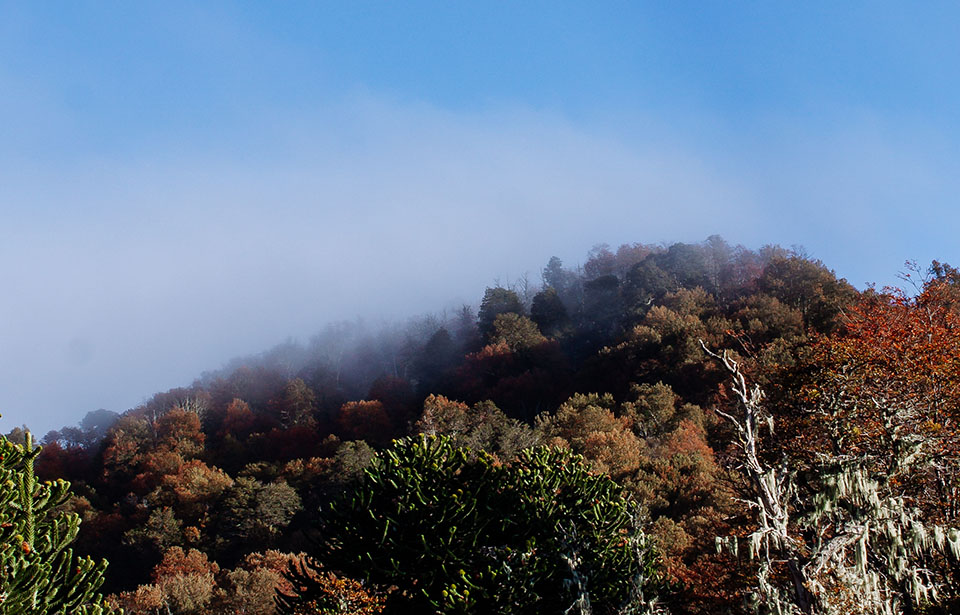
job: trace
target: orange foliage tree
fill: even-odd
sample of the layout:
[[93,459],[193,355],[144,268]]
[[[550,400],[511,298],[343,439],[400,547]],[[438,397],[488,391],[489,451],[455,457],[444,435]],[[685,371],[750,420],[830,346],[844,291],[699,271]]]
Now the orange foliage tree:
[[[903,481],[902,488],[916,497],[939,522],[953,522],[960,511],[957,495],[960,449],[960,314],[952,308],[957,289],[946,280],[926,280],[915,297],[895,288],[881,293],[867,293],[862,301],[848,309],[842,333],[818,338],[805,358],[805,368],[795,401],[808,411],[791,417],[797,422],[787,434],[792,438],[792,454],[810,457],[810,451],[828,452],[835,457],[871,459],[875,470],[883,472],[894,481]],[[897,476],[896,465],[909,458],[911,467],[910,480]]]
[[[795,608],[804,613],[908,613],[938,603],[956,613],[957,559],[960,554],[960,532],[948,526],[956,526],[959,455],[957,422],[960,391],[960,316],[952,308],[955,290],[947,279],[923,280],[915,297],[896,289],[865,293],[856,303],[848,306],[832,333],[816,335],[793,372],[779,381],[786,385],[768,405],[761,388],[748,386],[737,361],[726,354],[719,358],[733,377],[738,410],[718,411],[733,429],[739,456],[738,472],[745,480],[742,497],[758,514],[748,541],[749,552],[760,561],[755,596],[770,608]],[[736,552],[736,538],[723,538],[720,542]]]

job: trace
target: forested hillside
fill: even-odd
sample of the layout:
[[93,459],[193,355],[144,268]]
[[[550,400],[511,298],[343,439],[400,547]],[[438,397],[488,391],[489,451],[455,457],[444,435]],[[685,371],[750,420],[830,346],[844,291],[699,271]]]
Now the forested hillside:
[[120,416],[92,412],[81,425],[46,434],[35,468],[39,478],[70,480],[73,496],[61,507],[82,519],[75,552],[110,561],[101,591],[128,613],[712,613],[949,613],[960,609],[958,466],[960,459],[960,274],[947,264],[907,268],[903,289],[857,290],[819,261],[775,245],[752,251],[714,236],[699,244],[600,246],[576,270],[551,257],[538,280],[477,290],[478,306],[375,328],[357,322],[333,324],[303,344],[290,342],[204,375],[189,387],[164,392]]

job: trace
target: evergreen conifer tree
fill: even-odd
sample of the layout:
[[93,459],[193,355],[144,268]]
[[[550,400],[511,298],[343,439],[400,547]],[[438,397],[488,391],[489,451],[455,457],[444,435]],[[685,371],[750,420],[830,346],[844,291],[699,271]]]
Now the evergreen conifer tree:
[[107,615],[114,612],[97,591],[103,582],[107,562],[75,557],[70,546],[77,534],[81,519],[76,515],[58,509],[69,497],[69,483],[63,480],[39,483],[34,476],[34,462],[41,449],[33,445],[32,436],[27,431],[24,445],[16,444],[0,436],[0,615]]

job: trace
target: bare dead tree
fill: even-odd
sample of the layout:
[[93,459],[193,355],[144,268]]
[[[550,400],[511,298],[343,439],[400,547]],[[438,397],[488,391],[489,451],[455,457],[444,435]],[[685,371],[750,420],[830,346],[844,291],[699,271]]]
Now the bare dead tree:
[[762,422],[773,432],[773,418],[763,407],[764,393],[758,385],[749,386],[739,364],[725,351],[721,354],[714,353],[700,340],[701,347],[707,354],[720,362],[730,374],[732,379],[731,389],[739,401],[739,414],[735,415],[718,409],[715,411],[734,428],[743,458],[739,468],[745,475],[751,487],[751,494],[743,502],[757,513],[759,526],[750,536],[750,554],[760,556],[759,586],[760,600],[774,604],[784,603],[780,608],[787,607],[785,598],[771,579],[776,562],[785,562],[790,575],[793,588],[792,603],[803,613],[813,613],[813,602],[801,564],[800,545],[790,533],[790,502],[793,486],[786,458],[776,467],[767,467],[758,456],[759,430]]
[[[912,614],[918,604],[937,601],[944,581],[927,564],[935,554],[960,560],[960,530],[927,525],[906,498],[890,490],[888,481],[875,480],[870,474],[864,459],[825,455],[824,462],[813,470],[812,493],[802,502],[792,482],[795,471],[786,455],[776,465],[765,461],[759,453],[763,423],[773,435],[774,418],[764,406],[764,393],[758,385],[749,386],[739,363],[726,352],[714,353],[700,340],[702,349],[726,368],[732,379],[731,389],[737,400],[737,412],[715,411],[734,429],[741,458],[737,468],[747,480],[748,490],[741,501],[756,513],[757,527],[749,536],[749,556],[759,559],[755,605],[759,611],[778,614],[841,615],[856,613],[875,615]],[[717,537],[717,547],[736,553],[739,545],[736,537]],[[908,465],[916,453],[891,454],[894,464]],[[786,570],[790,585],[781,588],[781,570]]]

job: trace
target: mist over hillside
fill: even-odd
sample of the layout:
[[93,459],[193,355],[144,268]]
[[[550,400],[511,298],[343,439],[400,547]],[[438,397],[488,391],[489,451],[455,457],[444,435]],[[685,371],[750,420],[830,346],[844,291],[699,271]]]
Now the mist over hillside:
[[[653,244],[631,243],[614,247],[597,243],[580,263],[565,268],[562,259],[552,256],[536,274],[526,273],[515,278],[497,278],[488,288],[501,288],[516,294],[526,312],[530,312],[538,293],[550,287],[556,289],[569,325],[585,326],[595,318],[613,319],[603,325],[603,334],[590,334],[597,339],[584,338],[585,347],[574,354],[589,354],[628,330],[630,319],[609,316],[621,308],[622,301],[636,301],[635,279],[650,267],[663,279],[655,292],[661,294],[671,288],[698,285],[713,293],[722,293],[723,284],[734,284],[737,277],[756,275],[769,259],[786,255],[807,259],[804,249],[767,246],[756,252],[740,246],[732,246],[716,235],[698,244]],[[410,381],[415,387],[423,376],[417,371],[431,339],[442,329],[456,339],[456,352],[477,351],[481,340],[476,317],[484,294],[479,286],[462,303],[443,303],[441,309],[406,318],[368,318],[361,315],[331,323],[300,339],[290,337],[277,345],[266,339],[261,350],[230,359],[221,367],[183,378],[177,390],[206,387],[219,378],[226,378],[241,368],[264,370],[288,380],[306,373],[334,372],[339,392],[349,398],[361,399],[378,378],[389,377]],[[120,414],[137,406],[92,412]],[[391,296],[379,296],[381,304],[396,306]],[[285,330],[284,323],[274,322],[274,330]],[[143,404],[153,393],[142,392]],[[442,295],[442,290],[434,289],[433,294]],[[161,373],[169,368],[160,366]]]
[[[581,588],[609,613],[628,595],[623,576],[600,571],[649,569],[644,591],[678,613],[734,612],[753,591],[753,563],[738,557],[732,541],[755,523],[743,497],[755,497],[769,517],[780,509],[753,492],[773,457],[806,473],[806,491],[779,491],[797,509],[814,511],[824,496],[844,503],[821,528],[843,541],[857,535],[856,515],[886,515],[886,509],[863,511],[860,497],[827,490],[837,465],[852,452],[831,452],[835,441],[855,440],[858,471],[911,477],[909,483],[863,483],[882,502],[899,496],[899,484],[923,485],[922,506],[894,523],[951,523],[932,496],[944,475],[918,472],[899,456],[889,465],[887,437],[925,445],[903,458],[953,459],[952,399],[960,399],[956,371],[960,271],[936,261],[926,268],[906,263],[903,280],[910,290],[857,289],[800,250],[768,245],[754,251],[713,236],[697,243],[597,245],[574,269],[552,256],[535,281],[527,277],[478,289],[479,303],[398,321],[369,324],[357,319],[332,323],[304,341],[289,340],[206,372],[188,385],[163,391],[121,414],[103,410],[87,414],[79,426],[52,430],[44,436],[35,471],[44,479],[67,478],[76,492],[68,506],[84,516],[76,549],[114,564],[103,585],[111,601],[136,614],[179,603],[183,612],[231,613],[238,601],[253,600],[259,613],[298,613],[314,594],[344,596],[346,582],[360,602],[398,614],[450,599],[449,562],[470,570],[477,603],[501,610],[517,596],[561,611],[573,600],[568,568],[553,556],[575,543],[594,572]],[[484,580],[485,566],[513,566],[514,550],[543,568],[534,584]],[[947,542],[932,542],[927,557],[944,572],[950,553]],[[852,583],[832,571],[803,573],[817,582]],[[186,600],[175,588],[188,581],[199,589]],[[772,426],[761,442],[753,421],[760,419]],[[792,597],[794,604],[832,594],[810,592]],[[593,494],[594,514],[581,510],[586,492]],[[27,434],[15,428],[8,440],[25,443]],[[806,525],[786,526],[800,542]],[[822,553],[822,545],[804,543],[803,552]],[[759,568],[760,583],[769,583],[769,568]],[[901,554],[903,566],[918,566],[911,555]],[[770,543],[769,549],[793,549],[792,543]],[[541,551],[522,540],[547,541]],[[863,406],[880,395],[889,403]],[[755,456],[759,441],[771,452]],[[744,375],[759,388],[747,392]],[[921,575],[915,584],[938,583]]]
[[956,262],[960,183],[960,4],[845,3],[481,2],[168,2],[0,2],[0,415],[0,615],[715,615],[947,615],[960,612],[960,274]]

